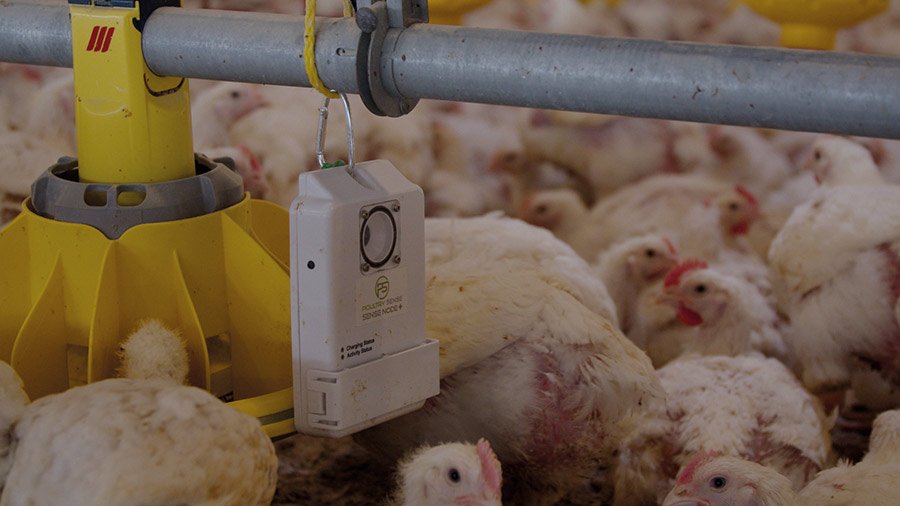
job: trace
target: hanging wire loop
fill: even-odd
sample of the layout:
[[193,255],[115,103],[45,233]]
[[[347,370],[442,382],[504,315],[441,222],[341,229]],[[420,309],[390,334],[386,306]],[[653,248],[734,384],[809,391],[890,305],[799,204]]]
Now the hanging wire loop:
[[[319,110],[319,119],[316,140],[316,158],[321,169],[330,166],[325,157],[325,142],[330,100],[327,96]],[[351,109],[348,98],[346,94],[340,92],[339,96],[344,108],[347,129],[348,157],[347,170],[353,172],[355,165],[355,161],[354,150],[355,152]]]

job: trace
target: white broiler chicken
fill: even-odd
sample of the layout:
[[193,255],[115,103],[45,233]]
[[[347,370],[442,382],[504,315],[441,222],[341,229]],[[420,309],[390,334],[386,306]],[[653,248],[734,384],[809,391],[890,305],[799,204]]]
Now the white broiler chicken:
[[701,176],[652,176],[622,189],[601,200],[589,210],[575,191],[563,189],[538,192],[526,197],[519,212],[521,218],[530,223],[547,228],[562,240],[568,243],[584,258],[593,260],[599,252],[626,238],[652,233],[664,234],[677,244],[682,255],[716,259],[724,249],[731,247],[730,236],[743,233],[746,226],[728,221],[719,205],[729,203],[736,190],[726,184]]
[[192,118],[193,140],[195,151],[203,153],[207,149],[225,146],[233,144],[230,130],[235,123],[252,112],[270,104],[257,85],[241,83],[221,83],[201,93],[192,105]]
[[663,506],[799,506],[790,480],[775,470],[741,458],[721,456],[714,452],[700,452],[680,472],[675,486],[662,503]]
[[531,23],[544,32],[584,35],[599,35],[609,37],[620,37],[626,35],[626,28],[622,22],[607,5],[606,1],[582,2],[578,0],[526,0],[520,10],[526,11],[527,15],[531,17]]
[[471,176],[454,171],[442,170],[435,170],[430,174],[428,184],[425,190],[426,216],[431,217],[466,217],[479,216],[489,212],[498,210],[503,207],[503,188],[498,182]]
[[598,257],[596,270],[607,289],[615,304],[620,327],[627,335],[632,324],[635,305],[642,292],[657,281],[661,280],[669,270],[677,264],[677,251],[673,243],[665,237],[653,233],[628,239],[615,244]]
[[518,217],[526,222],[549,230],[559,239],[567,243],[585,260],[591,260],[597,257],[598,252],[612,245],[613,241],[606,245],[595,245],[595,240],[591,237],[590,210],[580,196],[575,190],[567,188],[558,188],[529,194],[525,196],[518,212]]
[[254,418],[234,410],[203,390],[174,384],[168,374],[183,366],[169,367],[172,357],[185,352],[179,337],[152,320],[130,337],[122,352],[133,358],[147,361],[140,365],[125,361],[126,372],[140,377],[148,366],[163,365],[159,379],[109,379],[42,398],[25,407],[27,400],[17,377],[7,365],[0,362],[1,422],[15,422],[6,426],[1,440],[15,443],[0,450],[0,477],[4,477],[0,502],[3,506],[23,506],[37,504],[61,504],[83,506],[102,504],[133,505],[190,504],[200,506],[229,506],[268,505],[274,495],[278,463],[272,443]]
[[[300,173],[318,168],[316,156],[316,136],[318,124],[318,109],[323,105],[323,97],[314,90],[273,86],[263,88],[264,98],[272,105],[257,109],[238,120],[230,130],[233,141],[249,148],[261,164],[270,188],[266,198],[287,207],[297,193],[297,179]],[[333,103],[328,122],[328,135],[325,140],[325,153],[328,161],[333,162],[339,159],[346,161],[348,150],[344,114],[339,110],[341,106]],[[359,140],[364,137],[367,129],[366,114],[362,114],[363,106],[359,100],[351,99],[355,137]],[[364,150],[357,146],[357,154]]]
[[12,463],[14,447],[14,442],[10,436],[13,428],[23,414],[30,401],[24,390],[24,385],[21,379],[13,369],[4,362],[0,361],[0,492],[2,492],[3,486]]
[[802,366],[804,384],[815,392],[846,388],[849,384],[854,361],[862,360],[894,382],[900,381],[900,332],[898,298],[900,287],[900,187],[877,182],[877,170],[867,152],[846,140],[832,137],[819,140],[812,156],[813,170],[823,185],[808,202],[796,208],[773,242],[769,252],[770,268],[780,308],[790,319],[792,326],[792,345]]
[[628,28],[630,35],[640,38],[695,41],[708,39],[707,31],[719,24],[730,13],[732,2],[725,0],[683,0],[676,2],[665,0],[629,0],[620,4],[617,10]]
[[[491,169],[492,163],[499,154],[520,153],[525,150],[515,121],[503,122],[504,111],[496,111],[498,116],[483,116],[476,111],[468,111],[463,107],[461,111],[448,112],[436,111],[433,115],[433,148],[437,168],[466,174],[482,176]],[[435,107],[435,103],[425,105]]]
[[22,203],[31,193],[31,185],[39,176],[57,162],[58,158],[66,154],[59,149],[46,143],[33,135],[17,131],[0,132],[0,151],[3,155],[0,159],[0,225],[12,220],[20,212]]
[[695,340],[686,342],[684,352],[703,355],[720,355],[735,356],[746,353],[757,352],[790,363],[783,335],[786,327],[766,298],[755,285],[743,279],[713,269],[703,260],[690,259],[683,262],[671,270],[665,277],[663,297],[676,311],[678,320],[685,325],[699,327]]
[[872,155],[873,159],[878,166],[885,180],[895,184],[900,184],[900,141],[896,140],[877,139],[869,138],[855,138],[853,139],[866,147]]
[[827,135],[819,137],[812,145],[810,153],[806,161],[805,166],[813,175],[817,183],[825,187],[832,187],[858,185],[881,185],[886,183],[874,159],[871,151],[864,146],[849,139],[836,136]]
[[[712,237],[707,248],[711,265],[720,271],[752,283],[774,306],[774,295],[767,265],[764,260],[778,230],[772,227],[769,214],[764,210],[753,194],[738,184],[734,189],[719,196],[712,204],[718,211],[719,229],[718,243],[713,243],[716,237]],[[689,232],[687,238],[692,239]],[[701,240],[700,236],[694,240]]]
[[60,151],[61,155],[75,156],[77,143],[75,116],[75,94],[73,77],[70,73],[46,81],[34,95],[23,131],[39,138]]
[[224,158],[230,159],[234,164],[234,169],[241,177],[243,181],[245,191],[250,193],[251,197],[260,199],[266,197],[270,191],[270,187],[263,168],[258,159],[248,147],[242,145],[206,149],[204,155],[214,160]]
[[675,310],[658,302],[662,287],[662,281],[666,273],[677,264],[677,252],[675,246],[665,237],[653,234],[633,238],[617,243],[599,257],[597,271],[607,287],[616,305],[621,329],[636,345],[646,352],[656,368],[660,367],[681,354],[686,341],[695,339],[696,329],[682,325],[675,318]]
[[839,463],[837,467],[823,470],[797,494],[790,481],[774,470],[739,458],[718,456],[714,453],[699,453],[680,473],[676,486],[666,498],[662,506],[790,506],[893,506],[900,502],[896,481],[900,474],[900,410],[883,413],[876,421],[873,432],[871,450],[859,464]]
[[399,466],[400,483],[398,496],[392,504],[399,506],[451,506],[464,504],[470,506],[501,506],[502,468],[488,441],[481,439],[476,444],[450,443],[432,447],[424,447],[406,458]]
[[636,302],[633,313],[632,321],[627,336],[646,352],[656,368],[660,368],[682,355],[688,344],[697,340],[698,328],[694,326],[687,326],[678,320],[676,310],[669,305],[662,302],[663,287],[663,280],[658,280],[640,294]]
[[16,443],[0,451],[1,505],[64,504],[74,506],[130,504],[220,506],[268,505],[274,494],[278,471],[274,447],[256,419],[235,410],[201,389],[182,386],[188,374],[189,360],[183,339],[159,320],[147,320],[121,343],[119,353],[121,378],[105,380],[44,397],[28,405],[19,380],[7,365],[0,362],[0,422],[5,422],[2,440]]
[[178,333],[168,328],[159,320],[151,319],[141,324],[139,328],[125,339],[120,345],[118,354],[121,364],[118,372],[120,377],[131,379],[168,379],[177,384],[185,384],[189,370],[189,359],[184,341]]
[[852,466],[848,463],[841,463],[837,467],[823,471],[800,492],[800,503],[804,506],[892,506],[900,503],[900,492],[897,487],[897,481],[900,476],[900,409],[883,413],[876,418],[873,426],[869,452],[858,464]]
[[508,202],[512,197],[506,175],[494,170],[494,160],[502,153],[519,153],[522,149],[518,132],[514,127],[498,122],[493,118],[485,118],[475,114],[450,113],[438,111],[433,118],[431,143],[418,146],[421,151],[432,150],[434,159],[430,167],[426,159],[421,177],[426,200],[426,215],[432,217],[458,217],[479,216],[491,211],[507,209]]
[[505,209],[509,215],[517,215],[528,210],[528,199],[534,194],[539,194],[543,191],[566,189],[572,190],[579,196],[585,210],[587,209],[586,204],[594,202],[593,190],[582,178],[568,170],[546,161],[536,161],[517,151],[498,152],[490,163],[489,168],[490,173],[498,175],[503,182],[506,200]]
[[[768,280],[768,271],[764,262],[780,225],[787,220],[787,213],[782,218],[760,203],[756,196],[741,185],[736,185],[733,191],[725,193],[717,199],[715,203],[719,210],[719,223],[722,234],[722,247],[716,261],[725,264],[743,263],[747,267],[758,271],[749,275],[764,278],[765,290],[769,293],[771,284]],[[756,264],[754,268],[745,264]]]
[[709,125],[697,123],[669,121],[669,127],[674,137],[672,143],[672,153],[680,171],[684,173],[690,173],[708,169],[714,166],[718,159],[717,155],[712,149],[709,139]]
[[11,467],[5,481],[0,502],[3,506],[22,506],[38,504],[61,504],[79,506],[126,504],[220,506],[268,505],[274,494],[277,475],[277,459],[271,442],[255,419],[227,406],[207,392],[193,387],[178,386],[163,380],[109,379],[41,398],[28,406],[10,435],[15,441]]
[[674,30],[671,26],[671,21],[675,16],[671,3],[658,0],[635,0],[621,3],[617,12],[622,19],[628,31],[630,36],[646,39],[671,39],[675,38]]
[[712,25],[709,30],[701,37],[702,41],[723,44],[777,47],[780,33],[779,26],[757,14],[744,5],[732,1],[733,10],[727,17]]
[[360,135],[360,155],[363,160],[384,159],[391,161],[405,177],[415,184],[427,188],[429,177],[436,164],[434,148],[435,134],[433,121],[424,109],[416,111],[398,118],[391,118],[389,123],[379,122],[373,125]]
[[[434,219],[426,221],[426,319],[428,335],[441,341],[441,395],[428,400],[423,409],[360,433],[357,439],[367,447],[391,460],[419,445],[462,440],[489,439],[503,465],[511,501],[516,504],[552,504],[563,493],[586,482],[600,462],[607,461],[623,432],[648,406],[660,400],[660,390],[649,360],[614,327],[615,309],[601,300],[598,280],[591,281],[590,267],[567,246],[553,238],[549,232],[506,218],[488,217],[472,219]],[[612,311],[607,318],[596,311]]]
[[21,130],[26,124],[29,110],[33,96],[37,93],[45,78],[44,74],[40,67],[4,63],[0,63],[0,132],[7,130]]
[[780,471],[799,489],[828,463],[830,443],[822,410],[817,400],[809,394],[786,367],[776,360],[755,356],[728,357],[711,356],[686,358],[674,361],[657,372],[667,395],[666,406],[645,416],[638,427],[622,443],[616,475],[616,506],[658,504],[674,486],[677,472],[695,454],[702,451],[719,452],[725,455],[745,458]]
[[[747,251],[751,249],[744,236],[748,229],[752,231],[759,212],[755,198],[740,186],[720,195],[711,202],[690,212],[689,216],[701,215],[694,223],[704,223],[717,216],[709,211],[710,206],[718,210],[718,220],[721,237],[712,236],[708,245],[714,245],[710,250],[719,250],[718,256],[713,263],[717,269],[750,282],[768,297],[771,291],[767,268],[763,262]],[[688,343],[696,341],[697,328],[687,327],[677,320],[675,309],[661,302],[663,286],[661,275],[659,279],[644,289],[630,307],[627,325],[623,327],[629,338],[647,352],[656,367],[660,367],[680,355]],[[702,240],[688,232],[682,235],[683,239]],[[716,227],[711,223],[707,223],[705,227]]]
[[522,130],[522,136],[527,155],[533,159],[549,161],[570,170],[588,182],[595,198],[604,196],[646,176],[667,172],[675,172],[678,167],[672,151],[672,134],[664,121],[630,118],[607,118],[594,115],[588,116],[589,120],[579,118],[577,123],[563,123],[553,119],[559,117],[543,111],[537,111],[533,120],[534,124]]
[[794,173],[794,169],[788,157],[773,145],[756,129],[741,127],[716,125],[708,129],[709,141],[713,151],[719,157],[716,165],[709,170],[710,175],[725,181],[746,186],[754,193],[765,194],[779,187]]

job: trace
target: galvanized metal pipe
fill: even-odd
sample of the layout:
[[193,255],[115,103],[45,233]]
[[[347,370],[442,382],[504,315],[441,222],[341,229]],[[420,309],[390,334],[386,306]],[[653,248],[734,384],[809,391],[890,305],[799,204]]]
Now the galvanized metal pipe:
[[[144,55],[149,67],[159,74],[209,79],[308,87],[310,86],[302,57],[303,49],[304,23],[302,17],[275,14],[162,8],[151,15],[144,29]],[[320,76],[333,89],[348,93],[356,93],[356,47],[359,31],[353,19],[342,20],[319,18],[317,25],[316,60]]]
[[62,67],[72,67],[71,25],[67,6],[54,3],[23,2],[19,3],[0,0],[0,61]]
[[825,132],[838,132],[866,136],[900,138],[900,59],[865,55],[635,40],[430,26],[414,26],[388,36],[382,63],[382,72],[393,76],[396,86],[388,91],[406,96],[693,121]]
[[[836,133],[900,139],[900,59],[886,57],[549,34],[423,25],[388,31],[381,62],[381,78],[386,89],[397,96],[464,101],[716,123]],[[148,64],[157,74],[298,86],[309,86],[301,59],[303,26],[301,18],[281,15],[163,8],[154,13],[145,27],[144,50]],[[72,65],[67,6],[0,0],[0,60],[62,66]],[[350,20],[321,20],[317,43],[317,64],[325,83],[339,91],[357,93],[355,56],[358,31]]]

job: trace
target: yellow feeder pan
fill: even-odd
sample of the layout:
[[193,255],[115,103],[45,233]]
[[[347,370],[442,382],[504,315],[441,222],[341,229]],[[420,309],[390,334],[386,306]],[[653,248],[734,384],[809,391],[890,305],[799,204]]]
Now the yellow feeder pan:
[[[196,159],[192,150],[189,88],[184,78],[155,76],[147,67],[142,57],[139,4],[97,2],[70,4],[79,160],[61,161],[37,181],[22,213],[0,232],[0,359],[8,362],[23,379],[25,389],[32,400],[116,375],[118,344],[148,319],[158,319],[184,337],[190,361],[188,384],[207,390],[242,411],[258,418],[271,438],[294,432],[293,419],[289,253],[289,216],[286,209],[242,195],[238,176],[206,159]],[[215,172],[226,179],[212,179]]]
[[22,213],[0,232],[0,265],[9,266],[0,272],[0,361],[8,361],[22,378],[27,392],[32,399],[115,376],[118,361],[115,354],[121,341],[149,317],[179,330],[186,343],[190,360],[189,384],[208,390],[240,410],[259,418],[269,436],[276,437],[293,432],[288,223],[287,211],[275,205],[245,197],[240,203],[215,213],[177,221],[143,224],[130,229],[117,239],[111,239],[89,225],[52,220],[36,214],[27,200]]
[[889,0],[745,0],[748,6],[761,15],[781,25],[782,29],[781,44],[786,47],[805,49],[831,50],[834,46],[837,31],[857,24],[886,10],[889,5]]
[[435,24],[456,25],[461,25],[463,16],[469,12],[477,9],[489,3],[492,0],[430,0],[428,3],[430,22]]

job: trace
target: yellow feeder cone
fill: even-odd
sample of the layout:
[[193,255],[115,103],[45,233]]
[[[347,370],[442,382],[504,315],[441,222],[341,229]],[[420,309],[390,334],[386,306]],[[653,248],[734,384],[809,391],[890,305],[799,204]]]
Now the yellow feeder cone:
[[190,107],[186,79],[155,76],[144,64],[136,21],[149,5],[172,4],[169,0],[139,4],[120,1],[113,7],[80,0],[71,6],[79,159],[62,161],[35,183],[32,195],[17,218],[0,231],[0,356],[20,374],[32,399],[114,376],[119,363],[116,354],[120,342],[149,318],[158,319],[184,336],[190,359],[189,384],[207,389],[241,411],[257,417],[271,438],[294,433],[291,352],[289,250],[289,215],[284,208],[243,195],[239,177],[222,166],[194,157],[191,138]]
[[475,10],[489,3],[492,0],[431,0],[428,2],[430,23],[450,25],[461,25],[463,16],[470,11]]
[[[190,358],[189,384],[209,390],[221,398],[238,400],[234,406],[261,418],[271,437],[293,432],[291,385],[290,294],[287,211],[275,205],[246,198],[239,204],[219,212],[184,220],[135,226],[117,240],[110,240],[92,226],[56,221],[39,216],[25,204],[22,214],[0,232],[0,264],[13,267],[0,272],[0,359],[9,362],[24,379],[26,391],[32,399],[114,376],[118,363],[115,353],[120,342],[148,318],[157,318],[179,331],[186,341]],[[257,233],[256,212],[276,222]]]
[[758,13],[782,26],[781,45],[792,48],[829,50],[834,48],[837,30],[851,27],[886,10],[890,0],[745,0],[748,6]]

